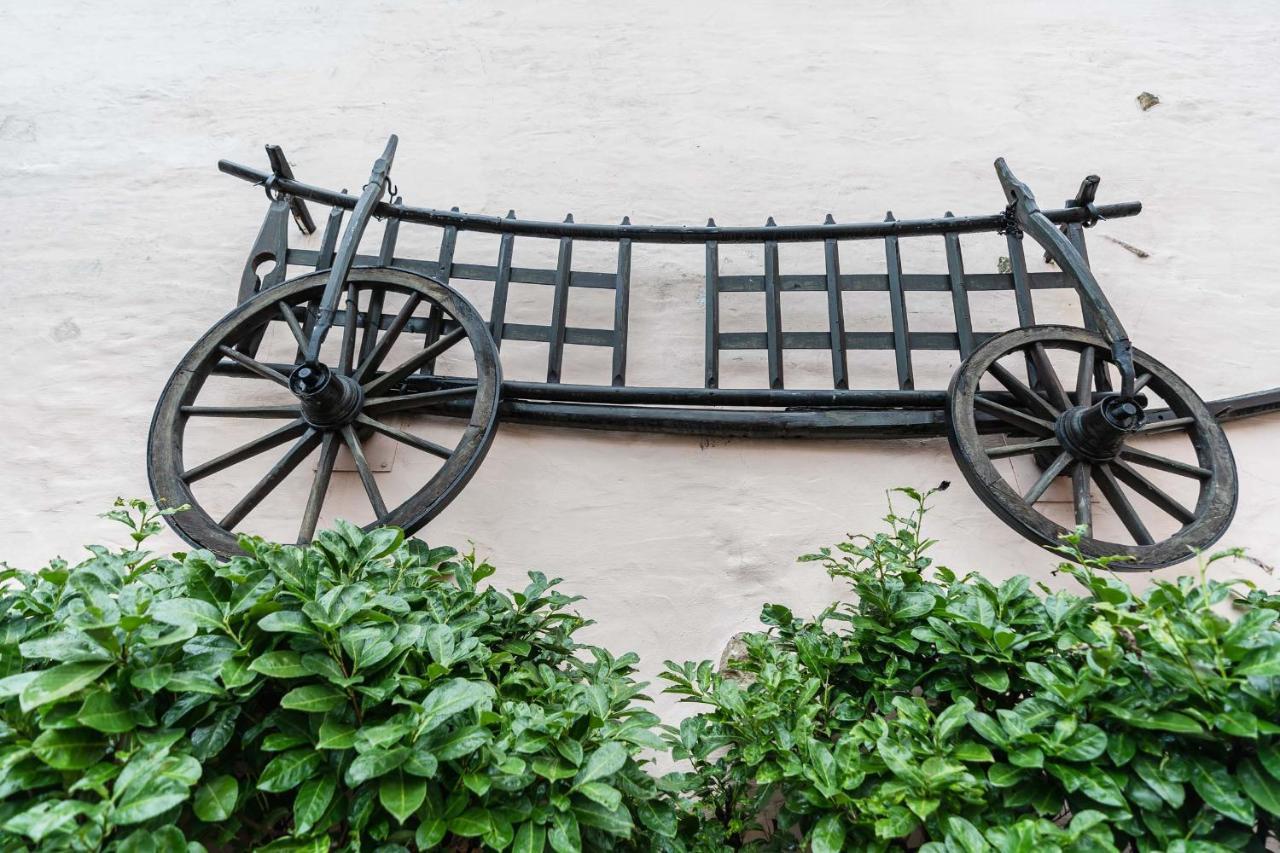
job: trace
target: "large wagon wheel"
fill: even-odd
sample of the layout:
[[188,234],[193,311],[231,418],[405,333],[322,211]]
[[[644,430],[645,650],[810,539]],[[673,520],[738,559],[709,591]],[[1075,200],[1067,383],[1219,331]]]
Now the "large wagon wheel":
[[[1223,431],[1199,397],[1172,371],[1140,351],[1135,351],[1136,393],[1162,401],[1168,412],[1143,424],[1142,399],[1127,402],[1111,391],[1111,348],[1099,334],[1064,326],[1040,326],[1011,331],[983,343],[958,369],[951,382],[946,413],[950,446],[964,475],[980,499],[1019,534],[1043,545],[1056,545],[1071,525],[1086,528],[1079,548],[1087,557],[1126,556],[1116,569],[1153,569],[1180,562],[1217,541],[1236,511],[1237,483],[1234,461]],[[1045,496],[1058,478],[1070,481],[1070,500],[1057,507]],[[1094,488],[1116,518],[1095,517],[1091,506]],[[991,433],[1004,433],[1007,444],[991,444]],[[1011,464],[1018,459],[1027,473],[1020,479]],[[1097,529],[1105,522],[1113,525],[1108,533]]]
[[[328,277],[327,271],[304,275],[261,293],[235,309],[201,338],[178,364],[160,398],[149,434],[148,465],[153,494],[161,505],[192,507],[170,518],[180,535],[190,543],[226,555],[237,553],[237,530],[243,530],[246,518],[293,473],[293,486],[305,472],[309,481],[296,497],[297,541],[310,542],[331,484],[340,449],[345,448],[367,496],[373,519],[364,526],[393,525],[412,533],[440,512],[462,489],[487,453],[495,431],[500,383],[498,353],[486,325],[472,306],[452,289],[428,278],[396,268],[357,268],[349,274],[337,324],[317,365],[302,365],[310,316]],[[419,489],[387,506],[365,451],[375,436],[439,459],[439,467]],[[468,383],[407,394],[404,382],[448,361]],[[199,435],[205,444],[221,441],[222,453],[201,448],[201,459],[184,458],[184,442],[196,422],[216,427]],[[275,360],[259,350],[256,358],[245,354],[243,344],[260,339],[269,327],[276,332]],[[222,506],[204,505],[192,488],[216,491]],[[314,470],[296,471],[318,449]],[[407,412],[414,425],[392,423]]]

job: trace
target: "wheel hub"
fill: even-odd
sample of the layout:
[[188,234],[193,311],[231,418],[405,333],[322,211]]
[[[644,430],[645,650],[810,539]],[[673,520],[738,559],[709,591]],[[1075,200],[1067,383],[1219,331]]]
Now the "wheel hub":
[[364,393],[360,384],[348,376],[334,374],[324,363],[302,363],[294,369],[289,378],[290,389],[300,401],[303,420],[313,427],[326,430],[338,429],[353,422],[361,410],[364,402]]
[[1137,431],[1143,423],[1144,413],[1141,399],[1107,395],[1091,406],[1076,406],[1064,411],[1054,423],[1054,432],[1063,448],[1079,459],[1095,463],[1107,462],[1116,458],[1128,437]]

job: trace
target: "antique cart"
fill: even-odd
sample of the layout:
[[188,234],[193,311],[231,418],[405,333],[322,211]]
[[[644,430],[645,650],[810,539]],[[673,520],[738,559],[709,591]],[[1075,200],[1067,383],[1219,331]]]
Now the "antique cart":
[[[371,508],[370,523],[418,530],[462,490],[484,458],[499,420],[586,428],[747,437],[898,438],[947,435],[959,468],[982,501],[1021,535],[1048,546],[1079,525],[1085,554],[1128,556],[1126,567],[1148,569],[1176,563],[1217,540],[1232,518],[1237,499],[1236,470],[1219,420],[1280,408],[1275,390],[1207,404],[1171,370],[1133,346],[1088,265],[1082,230],[1102,220],[1139,214],[1140,203],[1096,204],[1097,177],[1089,177],[1062,209],[1043,210],[1001,159],[994,164],[1008,206],[995,214],[861,223],[750,227],[618,225],[531,221],[406,206],[388,178],[397,144],[393,135],[359,196],[297,181],[280,148],[269,145],[270,173],[223,161],[220,170],[264,187],[271,204],[242,276],[238,306],[200,339],[178,365],[160,397],[149,439],[149,474],[157,502],[192,507],[170,521],[190,543],[231,555],[246,518],[294,472],[310,484],[296,504],[299,542],[311,539],[338,466],[359,476]],[[700,388],[627,384],[633,245],[696,244],[705,250],[704,369]],[[388,441],[439,460],[433,473],[402,496],[386,499],[368,448]],[[499,347],[515,340],[545,346],[545,382],[503,381]],[[960,237],[980,231],[1004,235],[1003,271],[977,273],[964,269]],[[829,352],[830,388],[787,387],[785,361],[800,349]],[[608,383],[564,382],[566,349],[603,348],[612,360]],[[1080,326],[1038,325],[1033,297],[1062,288],[1079,293]],[[541,285],[550,292],[550,316],[541,324],[514,322],[506,312],[513,285]],[[971,295],[1011,293],[1017,327],[975,330]],[[722,330],[722,298],[735,292],[762,295],[764,311],[754,331]],[[910,329],[910,304],[927,293],[949,299],[955,330],[940,332]],[[569,324],[569,302],[591,290],[612,295],[612,326],[592,329]],[[913,360],[935,351],[955,351],[960,362],[947,388],[917,389]],[[764,353],[760,388],[721,387],[722,360],[739,350]],[[847,320],[844,296],[871,293],[887,302],[887,329],[857,330]],[[947,269],[935,275],[903,272],[903,245],[940,240]],[[804,291],[825,299],[822,328],[792,328],[784,304]],[[822,247],[822,267],[798,274],[780,270],[779,245],[808,242]],[[434,258],[412,257],[397,240],[405,224],[438,229],[440,246]],[[884,263],[872,273],[849,273],[841,267],[841,247],[872,240]],[[882,353],[891,358],[896,388],[857,388],[863,360]],[[289,219],[307,234],[316,230],[305,202],[329,205],[327,224],[315,250],[289,246]],[[454,260],[460,236],[494,234],[496,257],[484,264]],[[722,252],[747,243],[762,255],[762,268],[748,274],[721,273]],[[532,269],[513,262],[516,241],[552,242],[557,261]],[[586,242],[605,243],[614,261],[605,272],[575,268],[574,248]],[[486,282],[489,306],[483,314],[450,283]],[[1028,271],[1026,238],[1053,263],[1055,269]],[[385,222],[377,246],[361,246],[373,218]],[[448,439],[437,438],[441,419],[457,426]]]

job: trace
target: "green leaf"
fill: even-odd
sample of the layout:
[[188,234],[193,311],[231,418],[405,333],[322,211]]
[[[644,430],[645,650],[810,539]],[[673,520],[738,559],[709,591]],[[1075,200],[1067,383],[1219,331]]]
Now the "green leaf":
[[401,766],[409,756],[410,750],[404,746],[389,750],[374,750],[360,754],[351,762],[344,777],[348,785],[355,786],[367,780],[379,777]]
[[248,665],[250,670],[272,678],[288,679],[304,677],[310,674],[307,668],[302,665],[300,653],[285,650],[268,652],[260,656]]
[[986,739],[997,746],[1004,747],[1008,742],[1008,737],[1001,726],[992,718],[983,712],[973,711],[966,716],[971,727]]
[[323,774],[308,780],[302,784],[295,798],[293,808],[295,827],[295,833],[304,833],[309,831],[323,816],[334,796],[337,785],[337,778],[331,774]]
[[208,629],[222,629],[223,619],[221,611],[211,603],[195,598],[174,598],[160,601],[153,604],[149,612],[155,620],[166,624],[184,627],[191,625]]
[[456,817],[449,822],[449,830],[462,837],[471,838],[480,837],[490,832],[492,828],[491,815],[488,810],[477,807],[472,807]]
[[330,718],[326,718],[321,724],[318,735],[317,749],[325,749],[342,750],[352,748],[355,743],[356,730],[352,724]]
[[1238,785],[1225,766],[1202,759],[1195,762],[1192,769],[1191,784],[1196,791],[1209,806],[1225,816],[1247,826],[1252,826],[1254,819],[1254,807],[1242,794]]
[[976,683],[996,693],[1004,693],[1009,690],[1010,682],[1008,671],[1000,667],[988,667],[974,670],[971,675]]
[[552,813],[552,826],[548,834],[548,839],[553,849],[559,853],[581,853],[582,848],[578,821],[573,811],[557,811]]
[[1237,765],[1237,774],[1240,780],[1241,786],[1250,799],[1261,808],[1273,815],[1280,816],[1280,782],[1266,773],[1255,759],[1249,757]]
[[1280,780],[1280,740],[1274,740],[1258,749],[1258,759],[1263,766],[1274,779]]
[[1133,764],[1134,770],[1142,781],[1154,790],[1166,802],[1175,808],[1180,808],[1185,800],[1185,792],[1182,784],[1170,778],[1150,757],[1143,755],[1134,759]]
[[47,729],[32,741],[31,750],[41,761],[57,770],[82,770],[91,766],[103,755],[107,748],[107,741],[100,733],[87,728]]
[[1280,642],[1274,642],[1269,645],[1252,651],[1242,660],[1240,666],[1236,669],[1236,674],[1246,676],[1269,677],[1280,676]]
[[424,640],[428,651],[435,662],[447,669],[453,662],[453,655],[455,648],[454,631],[446,624],[434,624],[426,627],[424,634]]
[[277,633],[291,633],[307,635],[315,635],[317,632],[308,619],[301,612],[280,610],[266,615],[257,622],[260,630]]
[[[76,818],[92,808],[90,803],[73,800],[45,800],[11,817],[3,824],[3,829],[13,833],[24,835],[39,843],[52,833],[61,831],[68,832],[74,831]],[[62,849],[64,845],[49,845],[47,849]],[[26,849],[25,845],[14,849]]]
[[1066,760],[1083,762],[1094,760],[1105,752],[1107,747],[1107,735],[1102,729],[1091,724],[1086,724],[1079,727],[1058,752],[1057,756]]
[[21,711],[27,712],[71,695],[91,684],[111,667],[112,663],[86,662],[74,662],[61,664],[40,672],[23,687],[19,696]]
[[26,686],[41,673],[37,671],[31,671],[17,673],[4,678],[0,678],[0,702],[19,695]]
[[677,837],[678,827],[678,819],[674,809],[670,803],[653,800],[642,800],[636,804],[637,815],[641,823],[662,838],[673,839]]
[[295,688],[287,692],[280,700],[280,707],[291,710],[295,710],[311,713],[322,713],[332,710],[347,701],[347,696],[341,691],[329,685],[316,685],[312,684]]
[[163,688],[168,682],[174,670],[173,666],[168,663],[162,663],[132,672],[130,676],[130,684],[136,688],[153,694]]
[[132,730],[135,726],[132,713],[129,707],[109,692],[91,693],[85,700],[75,718],[83,725],[103,733],[118,734]]
[[993,787],[1000,788],[1009,788],[1016,785],[1028,776],[1027,770],[1002,763],[995,763],[988,769],[988,778]]
[[615,788],[603,782],[590,782],[575,786],[574,790],[611,811],[616,809],[621,804],[622,794]]
[[633,823],[630,813],[625,805],[620,805],[615,809],[608,809],[591,800],[582,799],[576,801],[574,805],[574,811],[579,823],[596,828],[613,835],[626,837],[630,834],[633,827]]
[[953,816],[947,819],[947,834],[948,848],[953,839],[964,853],[987,853],[991,848],[974,825],[962,817]]
[[574,783],[576,787],[611,776],[624,766],[628,757],[627,750],[621,742],[611,741],[604,744],[594,751],[587,759],[585,764],[575,779]]
[[379,801],[388,812],[401,824],[421,806],[426,796],[426,784],[423,779],[407,775],[398,769],[383,777],[379,786]]
[[419,735],[428,733],[452,716],[491,700],[494,694],[493,687],[486,683],[456,678],[449,681],[431,691],[422,701],[422,710],[418,729]]
[[433,750],[438,760],[445,761],[456,759],[469,754],[490,741],[490,735],[487,730],[478,726],[471,726],[458,729],[448,734],[445,738],[434,745]]
[[546,835],[545,828],[530,820],[521,824],[515,834],[512,850],[512,853],[542,853],[545,847]]
[[221,775],[199,788],[196,793],[193,805],[194,814],[202,821],[211,823],[226,820],[233,813],[239,794],[239,785],[235,778],[229,775]]
[[150,820],[187,801],[190,795],[189,788],[169,779],[161,778],[147,779],[140,784],[127,788],[124,797],[117,803],[110,820],[118,825],[130,825]]
[[1151,713],[1141,712],[1134,714],[1125,721],[1132,725],[1142,729],[1165,731],[1182,734],[1193,734],[1202,732],[1203,728],[1200,723],[1193,718],[1179,712],[1167,710],[1163,710]]
[[810,839],[812,853],[840,853],[844,850],[845,836],[845,829],[839,815],[833,814],[827,814],[815,823]]
[[272,793],[277,793],[290,790],[309,778],[318,770],[323,762],[323,754],[310,748],[302,748],[280,754],[267,763],[260,775],[256,787],[260,790]]

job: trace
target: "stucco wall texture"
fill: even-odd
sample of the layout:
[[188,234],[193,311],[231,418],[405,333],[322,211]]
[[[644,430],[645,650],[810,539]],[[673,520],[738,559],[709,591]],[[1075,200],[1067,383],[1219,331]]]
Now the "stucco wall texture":
[[[95,517],[117,495],[147,495],[144,449],[153,404],[174,363],[202,332],[232,307],[240,271],[266,205],[260,192],[215,171],[219,156],[261,166],[263,143],[281,143],[304,181],[358,188],[390,131],[402,138],[393,174],[409,203],[543,219],[693,223],[817,222],[829,210],[842,220],[995,212],[1003,203],[990,163],[1003,154],[1046,203],[1059,203],[1090,171],[1103,176],[1101,201],[1143,200],[1144,214],[1091,231],[1092,265],[1137,344],[1167,363],[1208,399],[1280,384],[1280,278],[1275,251],[1280,204],[1280,8],[1272,3],[758,3],[277,2],[44,2],[0,5],[0,343],[0,557],[27,569],[120,532]],[[963,485],[944,439],[885,442],[718,441],[504,426],[471,486],[423,535],[432,543],[473,544],[501,568],[496,581],[517,586],[528,568],[563,577],[597,625],[592,640],[642,653],[649,674],[666,658],[716,657],[732,633],[752,627],[762,602],[779,601],[811,614],[839,593],[817,567],[796,565],[796,555],[878,524],[888,487],[954,481],[930,517],[940,561],[1000,578],[1023,572],[1053,584],[1053,560],[998,522]],[[701,373],[701,256],[644,249],[650,272],[636,280],[631,372],[638,380],[698,383]],[[1278,422],[1273,416],[1228,427],[1241,472],[1240,512],[1224,540],[1273,565],[1280,558]],[[345,474],[325,519],[364,501],[357,479]],[[1267,579],[1260,567],[1237,561],[1218,570]],[[965,255],[974,268],[993,269],[995,251]],[[1098,237],[1102,232],[1146,250],[1145,259]],[[1162,101],[1144,113],[1134,99],[1145,89]]]

